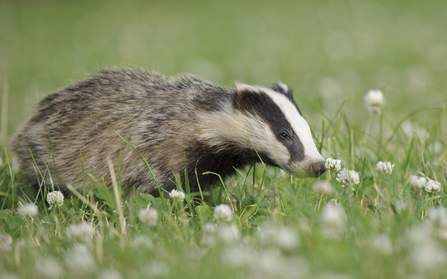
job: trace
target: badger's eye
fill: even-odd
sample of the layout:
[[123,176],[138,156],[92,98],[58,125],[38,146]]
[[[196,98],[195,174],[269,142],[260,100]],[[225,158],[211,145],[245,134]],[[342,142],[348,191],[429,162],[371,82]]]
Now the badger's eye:
[[283,139],[287,139],[291,137],[287,134],[288,133],[283,132],[281,134],[280,132],[280,137]]

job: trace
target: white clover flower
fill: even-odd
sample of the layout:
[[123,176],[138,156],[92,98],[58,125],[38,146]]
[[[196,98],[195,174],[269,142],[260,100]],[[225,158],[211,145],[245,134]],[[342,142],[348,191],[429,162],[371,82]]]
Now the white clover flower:
[[395,165],[390,162],[385,162],[379,161],[376,165],[376,170],[385,174],[391,174],[393,170]]
[[326,205],[322,211],[322,220],[323,234],[325,238],[332,239],[338,239],[341,234],[344,230],[347,220],[347,218],[343,208],[340,206]]
[[0,234],[0,251],[9,251],[13,248],[11,248],[13,241],[12,237],[10,235],[6,234]]
[[123,279],[123,277],[120,272],[112,268],[110,269],[101,271],[98,275],[97,278],[100,279]]
[[47,199],[46,197],[47,202],[50,206],[50,210],[54,205],[60,207],[62,206],[64,201],[64,197],[62,193],[59,191],[54,191],[47,194]]
[[444,206],[440,206],[435,208],[430,208],[428,211],[428,219],[431,224],[436,227],[446,227],[447,229],[447,208],[444,207]]
[[413,246],[420,244],[424,244],[427,241],[431,241],[433,238],[433,231],[432,226],[431,226],[427,223],[423,222],[417,226],[414,226],[409,229],[405,232],[405,237],[403,238],[404,242],[402,242],[410,247]]
[[265,250],[259,252],[252,268],[255,274],[250,277],[252,278],[283,278],[280,274],[285,266],[285,259],[278,250]]
[[431,227],[427,226],[418,226],[407,231],[407,237],[410,241],[409,246],[411,252],[410,255],[410,259],[412,260],[415,267],[421,270],[429,270],[437,266],[441,266],[447,264],[447,254],[432,237],[433,233]]
[[390,238],[387,234],[384,233],[370,238],[369,243],[371,247],[383,253],[384,254],[391,254],[393,251],[393,247],[392,242]]
[[403,122],[402,121],[401,128],[402,130],[407,137],[411,137],[416,134],[421,140],[423,142],[425,141],[427,136],[428,136],[428,132],[425,128],[421,127],[420,128],[418,124],[413,124],[411,121],[407,120]]
[[441,191],[441,183],[437,181],[433,180],[431,180],[427,182],[425,186],[425,191],[429,193],[436,193],[440,191]]
[[380,114],[381,112],[381,108],[383,107],[385,102],[383,94],[380,90],[371,90],[367,92],[367,93],[364,97],[365,106],[371,113],[376,114]]
[[136,237],[130,242],[130,246],[135,249],[139,249],[143,248],[148,249],[152,249],[154,246],[154,244],[152,240],[147,236],[143,235],[140,235]]
[[359,184],[359,175],[356,171],[352,170],[348,170],[345,168],[344,167],[337,175],[337,176],[336,180],[339,182],[344,184],[345,185],[350,183],[355,184]]
[[320,194],[329,195],[327,194],[332,194],[335,190],[331,183],[325,180],[319,180],[312,185],[312,190],[317,193]]
[[218,228],[217,235],[219,238],[221,240],[227,243],[230,243],[236,241],[240,239],[240,233],[237,227],[233,223],[232,225],[228,225],[222,226]]
[[425,177],[419,176],[412,176],[410,180],[410,185],[414,187],[420,188],[424,188],[427,182],[427,179]]
[[96,269],[96,264],[95,259],[93,255],[89,249],[85,245],[77,244],[65,254],[65,263],[68,268],[77,275],[90,273]]
[[340,227],[344,226],[346,222],[346,214],[344,213],[344,209],[340,206],[327,205],[323,208],[322,213],[322,219],[324,224],[327,225],[335,226]]
[[63,277],[64,273],[64,269],[63,268],[57,260],[51,257],[44,257],[46,258],[39,259],[36,263],[36,272],[42,276],[44,278],[59,278]]
[[428,222],[431,226],[434,230],[435,229],[438,235],[441,239],[447,240],[447,209],[443,206],[439,206],[441,207],[434,208],[430,208],[428,211]]
[[325,163],[326,170],[327,169],[331,171],[331,174],[334,171],[339,171],[341,168],[341,160],[331,159],[333,158],[328,158]]
[[287,250],[291,250],[296,248],[299,244],[299,240],[298,233],[294,230],[288,227],[284,226],[278,227],[271,227],[261,228],[257,235],[261,243],[265,245],[276,246],[282,249]]
[[413,136],[414,132],[414,127],[413,123],[409,120],[408,119],[402,122],[400,127],[405,135],[409,137]]
[[92,224],[87,222],[80,222],[82,223],[74,224],[70,224],[66,231],[66,234],[67,238],[78,242],[89,242],[94,234],[94,229]]
[[19,207],[18,208],[18,213],[23,217],[28,217],[28,216],[32,217],[37,215],[38,213],[38,207],[33,203],[27,203]]
[[179,191],[175,189],[173,189],[169,194],[170,197],[175,201],[180,201],[180,202],[184,201],[185,198],[185,194],[181,191]]
[[158,220],[158,212],[156,209],[152,208],[147,208],[149,209],[140,209],[139,212],[139,217],[140,221],[148,226],[153,226],[157,224]]
[[221,219],[225,221],[230,222],[233,218],[232,210],[231,210],[230,206],[229,206],[225,204],[219,204],[221,205],[217,205],[214,209],[214,213],[213,215],[215,219]]
[[412,258],[415,266],[420,269],[428,270],[433,268],[436,266],[442,266],[446,264],[447,260],[447,256],[444,250],[440,248],[438,244],[434,240],[428,241],[423,245],[416,245],[411,254],[411,258]]

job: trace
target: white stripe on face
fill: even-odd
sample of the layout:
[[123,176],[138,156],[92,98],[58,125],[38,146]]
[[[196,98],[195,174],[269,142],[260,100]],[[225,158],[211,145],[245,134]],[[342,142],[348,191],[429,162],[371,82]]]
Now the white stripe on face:
[[300,140],[303,145],[305,155],[304,160],[297,162],[290,162],[291,165],[286,170],[299,175],[305,175],[308,173],[310,164],[315,162],[324,160],[320,153],[318,151],[313,140],[309,125],[306,120],[302,117],[293,103],[284,95],[268,88],[258,88],[256,89],[261,90],[267,94],[277,105],[279,107],[290,124],[293,130]]

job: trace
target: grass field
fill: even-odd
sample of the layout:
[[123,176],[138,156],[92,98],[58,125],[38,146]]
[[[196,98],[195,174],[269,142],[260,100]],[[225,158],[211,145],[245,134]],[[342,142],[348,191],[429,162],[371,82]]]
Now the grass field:
[[[2,97],[2,162],[0,168],[0,278],[358,278],[444,278],[447,267],[447,211],[446,206],[447,164],[447,34],[447,2],[442,0],[416,1],[146,1],[22,1],[2,0],[0,4],[0,78]],[[48,191],[42,191],[37,198],[22,194],[25,186],[16,180],[19,169],[7,145],[8,139],[28,116],[34,103],[46,94],[107,66],[129,66],[142,67],[170,76],[182,72],[190,72],[218,84],[233,87],[236,80],[268,86],[278,79],[293,88],[298,105],[312,128],[317,146],[325,158],[340,159],[342,167],[359,173],[358,183],[343,183],[336,180],[341,171],[328,172],[318,179],[297,179],[277,169],[260,165],[239,171],[238,175],[213,190],[214,203],[210,204],[186,191],[185,202],[168,197],[156,198],[148,195],[122,196],[119,190],[100,188],[66,196],[62,206],[45,203]],[[363,97],[371,89],[381,89],[386,100],[380,114],[371,114],[365,106]],[[430,188],[411,180],[416,175],[440,182],[440,191]],[[379,161],[394,163],[392,174],[386,174],[375,169]],[[314,186],[317,181],[327,181],[333,188],[320,187]],[[38,205],[38,215],[35,211],[28,203]],[[216,207],[223,203],[230,207]]]

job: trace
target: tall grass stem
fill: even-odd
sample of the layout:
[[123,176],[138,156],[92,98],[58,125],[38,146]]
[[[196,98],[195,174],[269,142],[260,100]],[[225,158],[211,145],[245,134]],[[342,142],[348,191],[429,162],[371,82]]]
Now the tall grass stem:
[[110,171],[113,188],[117,205],[117,209],[119,216],[120,223],[121,229],[121,233],[123,236],[127,234],[126,229],[126,224],[121,203],[121,198],[120,191],[118,187],[114,170],[112,162],[108,160],[109,171]]

